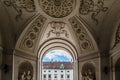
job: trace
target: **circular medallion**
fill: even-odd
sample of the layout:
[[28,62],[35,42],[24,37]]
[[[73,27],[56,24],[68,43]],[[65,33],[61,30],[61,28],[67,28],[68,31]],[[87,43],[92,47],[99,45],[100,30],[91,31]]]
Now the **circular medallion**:
[[45,13],[52,17],[59,18],[65,17],[66,16],[70,14],[73,10],[74,9],[76,0],[39,0],[39,2],[40,6]]

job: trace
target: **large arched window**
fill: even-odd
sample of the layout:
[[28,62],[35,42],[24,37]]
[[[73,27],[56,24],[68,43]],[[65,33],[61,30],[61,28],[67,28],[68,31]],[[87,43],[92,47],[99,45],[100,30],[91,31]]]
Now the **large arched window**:
[[[75,73],[78,73],[78,67],[77,56],[77,52],[75,48],[70,42],[60,39],[59,39],[55,38],[57,39],[47,41],[43,43],[39,50],[38,59],[38,75],[37,73],[38,77],[37,76],[38,80],[47,80],[48,78],[52,80],[61,80],[56,78],[59,78],[57,77],[62,78],[67,78],[65,79],[61,79],[63,80],[77,80],[78,78],[78,74]],[[69,71],[65,70],[67,71],[63,70],[66,69],[66,65],[70,66],[69,69],[72,69],[71,73],[72,73],[72,76],[70,76],[71,75],[66,73],[68,73],[71,71],[67,70]],[[44,71],[44,69],[48,69],[51,68],[52,66],[52,69],[58,69],[53,71],[51,72],[54,72],[54,76],[50,74],[51,71],[50,70]],[[64,74],[59,74],[59,77],[57,72],[62,73],[62,72],[66,74],[65,77]],[[47,73],[47,75],[44,75],[44,73]],[[59,67],[59,71],[56,70],[58,70]],[[46,62],[48,63],[43,63]],[[52,78],[53,78],[55,79],[51,79]],[[69,65],[73,65],[71,66]],[[71,79],[69,78],[71,77]],[[51,65],[48,65],[49,64]]]
[[73,80],[73,67],[74,65],[72,55],[71,57],[70,53],[66,52],[67,51],[56,49],[58,50],[54,50],[50,51],[43,56],[42,61],[42,80]]

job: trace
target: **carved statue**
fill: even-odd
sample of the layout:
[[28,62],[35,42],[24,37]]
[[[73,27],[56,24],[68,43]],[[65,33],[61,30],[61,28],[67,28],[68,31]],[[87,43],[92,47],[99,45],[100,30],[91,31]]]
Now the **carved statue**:
[[95,75],[89,68],[87,72],[85,72],[85,74],[82,78],[82,80],[97,80],[95,79]]
[[32,80],[31,72],[29,71],[28,71],[26,76],[26,80]]
[[26,78],[25,77],[26,73],[24,71],[23,74],[21,76],[21,80],[25,80]]
[[96,70],[95,72],[95,65],[94,67],[93,63],[85,63],[82,68],[81,72],[82,76],[82,80],[96,80],[96,72],[95,74]]
[[21,63],[19,67],[18,78],[18,80],[33,80],[33,67],[31,63],[27,61],[22,63]]

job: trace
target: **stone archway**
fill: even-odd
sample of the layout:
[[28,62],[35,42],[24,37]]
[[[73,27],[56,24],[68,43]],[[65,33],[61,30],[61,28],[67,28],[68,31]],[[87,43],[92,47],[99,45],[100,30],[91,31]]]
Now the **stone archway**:
[[63,50],[69,53],[70,53],[71,57],[72,55],[73,61],[74,62],[73,65],[74,65],[73,70],[73,80],[78,80],[78,74],[76,76],[76,73],[78,73],[78,67],[77,59],[78,55],[76,54],[78,54],[75,48],[72,44],[71,42],[70,44],[70,42],[66,40],[67,41],[57,38],[55,39],[51,40],[53,39],[47,41],[40,47],[38,57],[38,75],[37,73],[38,77],[37,76],[38,80],[41,79],[42,79],[42,61],[43,57],[47,52],[58,49]]

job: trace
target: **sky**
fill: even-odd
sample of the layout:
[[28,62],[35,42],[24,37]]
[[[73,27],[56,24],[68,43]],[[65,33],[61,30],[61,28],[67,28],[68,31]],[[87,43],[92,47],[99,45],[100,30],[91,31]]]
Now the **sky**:
[[67,52],[63,50],[53,50],[51,51],[46,54],[45,55],[43,58],[43,62],[52,62],[50,61],[55,62],[57,62],[55,61],[60,62],[69,62],[73,61],[73,60],[70,54]]

